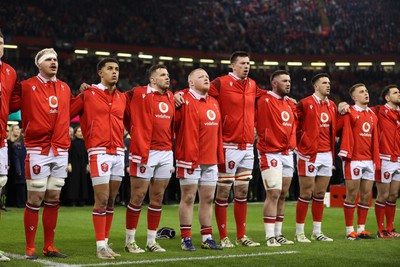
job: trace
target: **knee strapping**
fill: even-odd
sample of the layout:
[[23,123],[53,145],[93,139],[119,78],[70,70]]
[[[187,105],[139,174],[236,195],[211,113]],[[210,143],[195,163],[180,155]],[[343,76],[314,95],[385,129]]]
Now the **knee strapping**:
[[7,182],[8,178],[7,176],[3,175],[1,175],[0,178],[0,191],[1,189],[1,188],[5,186]]
[[61,190],[65,183],[65,179],[64,178],[60,178],[50,177],[47,184],[47,189],[52,190]]
[[278,190],[282,190],[282,170],[276,169],[269,169],[262,171],[262,173],[261,173],[265,189],[268,190],[276,189]]

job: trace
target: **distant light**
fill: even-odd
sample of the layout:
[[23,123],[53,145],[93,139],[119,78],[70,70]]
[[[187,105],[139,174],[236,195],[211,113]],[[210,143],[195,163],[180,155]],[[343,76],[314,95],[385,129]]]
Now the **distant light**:
[[128,57],[126,58],[132,57],[132,54],[130,53],[117,53],[117,56],[120,57]]
[[139,54],[138,57],[142,59],[151,59],[154,57],[151,55],[143,54]]
[[341,67],[345,67],[350,66],[350,62],[337,62],[336,61],[335,66]]
[[172,61],[173,59],[173,57],[167,56],[160,56],[159,59],[161,60]]
[[178,61],[185,62],[193,62],[193,58],[188,58],[182,57],[178,59],[180,60]]
[[287,62],[287,65],[290,66],[302,66],[302,62]]
[[371,62],[358,62],[358,66],[371,66],[374,64]]
[[255,65],[255,61],[250,61],[250,65]]
[[324,62],[311,62],[311,66],[316,67],[322,67],[326,66],[326,63]]
[[264,60],[263,65],[270,66],[275,66],[279,65],[279,62],[275,61],[265,61]]
[[380,65],[383,66],[393,66],[397,64],[394,62],[381,62]]
[[88,54],[88,51],[87,50],[83,50],[78,49],[74,50],[74,53],[77,54]]
[[96,50],[95,55],[106,56],[110,56],[110,52],[102,51],[97,51]]
[[223,64],[231,64],[230,60],[221,60],[220,63]]
[[212,59],[200,59],[200,63],[214,63],[214,60]]
[[9,49],[16,49],[19,47],[16,45],[5,44],[4,47],[4,48]]

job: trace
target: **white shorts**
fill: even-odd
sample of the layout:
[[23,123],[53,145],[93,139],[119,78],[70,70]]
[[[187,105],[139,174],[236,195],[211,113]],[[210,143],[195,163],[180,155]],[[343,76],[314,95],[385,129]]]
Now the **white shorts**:
[[394,162],[382,159],[381,162],[381,169],[379,177],[376,177],[376,182],[386,183],[390,183],[392,181],[400,181],[400,162]]
[[64,155],[54,156],[52,149],[50,149],[49,155],[33,154],[28,153],[25,160],[25,170],[27,179],[40,179],[48,177],[62,178],[66,178],[67,176],[68,159],[68,155]]
[[92,180],[92,185],[104,184],[108,184],[112,180],[118,181],[122,181],[122,177],[124,176],[124,155],[99,154],[94,154],[89,156],[89,161],[90,173]]
[[292,177],[293,175],[294,169],[293,152],[288,155],[283,155],[280,153],[263,153],[259,151],[260,167],[261,171],[269,169],[277,169],[282,170],[282,177]]
[[299,176],[308,177],[314,177],[319,176],[330,177],[332,176],[333,162],[332,156],[332,152],[324,152],[320,153],[317,153],[315,163],[306,161],[298,157],[297,163],[298,173]]
[[146,179],[156,178],[157,179],[168,179],[171,177],[173,168],[173,152],[170,150],[166,151],[156,150],[150,150],[147,164],[141,164],[130,161],[130,176]]
[[254,161],[254,154],[253,149],[242,150],[234,149],[224,149],[225,153],[225,163],[220,165],[218,165],[220,174],[221,173],[227,173],[232,174],[234,175],[237,171],[238,168],[243,168],[251,170],[253,169]]
[[343,162],[343,166],[344,178],[347,180],[357,180],[362,179],[367,180],[374,181],[374,174],[375,170],[374,165],[372,160],[367,160],[363,161],[345,161]]
[[3,147],[1,148],[0,149],[0,175],[7,175],[8,171],[8,149],[7,147]]
[[216,185],[218,178],[218,170],[217,165],[200,165],[195,169],[191,169],[187,168],[177,167],[177,176],[180,180],[180,184],[183,185],[193,184],[212,185]]

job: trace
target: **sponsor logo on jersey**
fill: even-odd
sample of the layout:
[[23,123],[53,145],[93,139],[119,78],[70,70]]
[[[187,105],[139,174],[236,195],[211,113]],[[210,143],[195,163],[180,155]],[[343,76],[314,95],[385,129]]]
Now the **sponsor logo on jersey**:
[[235,165],[235,162],[232,160],[228,162],[228,166],[230,169],[234,169]]
[[286,111],[282,111],[281,113],[281,117],[284,122],[287,122],[290,118],[290,114]]
[[370,123],[366,122],[364,122],[362,126],[362,129],[364,133],[360,133],[360,137],[361,136],[371,137],[372,135],[373,134],[369,133],[371,129],[371,127]]
[[326,122],[330,121],[329,120],[329,115],[327,113],[323,112],[322,112],[320,116],[320,119],[322,123],[320,126],[321,127],[330,127],[330,124]]
[[104,172],[107,172],[109,168],[109,165],[105,162],[104,162],[99,166],[101,166],[101,170]]
[[354,170],[353,168],[353,172],[355,176],[359,176],[360,172],[360,169],[359,168],[355,168]]
[[387,170],[384,174],[384,178],[387,179],[391,178],[390,177],[390,174]]
[[57,108],[58,106],[58,100],[56,96],[50,96],[49,99],[49,104],[50,108]]
[[207,110],[206,114],[209,120],[214,121],[216,119],[216,115],[214,111],[212,110]]
[[41,171],[41,166],[40,166],[36,164],[37,165],[32,166],[32,172],[36,175],[38,175]]
[[145,173],[146,169],[146,167],[145,166],[141,166],[139,169],[140,173],[143,173],[141,174]]
[[277,167],[278,163],[279,162],[275,159],[272,159],[270,162],[271,166],[273,167]]
[[164,102],[160,102],[159,105],[159,109],[161,112],[162,113],[167,113],[169,109],[168,105]]
[[310,173],[314,172],[315,168],[315,166],[311,164],[311,165],[308,166],[308,170]]

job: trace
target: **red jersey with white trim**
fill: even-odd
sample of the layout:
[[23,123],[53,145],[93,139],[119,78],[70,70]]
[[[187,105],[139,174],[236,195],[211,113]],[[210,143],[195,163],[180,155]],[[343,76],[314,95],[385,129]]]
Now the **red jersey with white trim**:
[[204,98],[199,96],[191,89],[183,95],[185,103],[177,110],[175,119],[176,139],[176,158],[178,167],[189,168],[195,168],[200,164],[209,164],[211,165],[221,163],[224,159],[222,145],[222,137],[221,116],[218,103],[213,97],[208,96]]
[[236,143],[244,146],[240,149],[246,149],[245,144],[254,144],[255,101],[257,97],[265,93],[265,91],[258,88],[255,81],[250,78],[243,80],[230,73],[229,74],[215,79],[211,83],[209,95],[215,97],[219,103],[222,119],[223,143]]
[[386,160],[396,162],[400,162],[400,109],[395,110],[387,104],[383,106],[379,106],[374,109],[378,112],[377,113],[379,125],[379,138],[380,158]]
[[331,131],[332,118],[329,114],[329,109],[328,102],[326,102],[320,104],[320,131],[318,145],[318,152],[327,152],[331,151],[332,144],[331,143],[331,135],[332,129]]
[[75,98],[71,106],[71,119],[80,114],[81,118],[80,123],[85,142],[85,145],[89,155],[100,154],[115,154],[124,155],[124,144],[123,140],[124,132],[123,116],[127,103],[127,97],[116,89],[111,92],[109,92],[108,88],[101,84],[93,85]]
[[64,82],[55,78],[51,82],[39,74],[29,79],[22,81],[20,85],[12,96],[12,102],[17,106],[21,108],[22,124],[24,131],[25,144],[28,153],[47,155],[52,148],[54,155],[67,155],[70,144],[69,132],[70,114],[70,103],[73,98],[69,86]]
[[377,134],[378,120],[374,112],[369,108],[363,109],[355,105],[350,108],[350,112],[345,115],[340,117],[341,121],[343,118],[342,140],[341,149],[339,155],[356,161],[367,160],[373,160],[374,152],[374,145],[378,146],[377,141]]
[[171,125],[173,118],[174,113],[174,109],[169,102],[169,98],[168,94],[161,94],[158,92],[153,92],[153,110],[154,116],[152,136],[150,148],[152,150],[172,150],[172,138]]
[[256,115],[257,120],[256,127],[258,136],[257,149],[261,152],[265,153],[282,152],[282,154],[287,154],[296,147],[296,120],[295,107],[292,101],[286,97],[282,98],[270,90],[267,94],[260,97],[257,102]]
[[7,146],[7,126],[9,111],[10,102],[11,96],[13,91],[16,86],[17,80],[17,75],[15,70],[11,66],[0,60],[0,148]]

